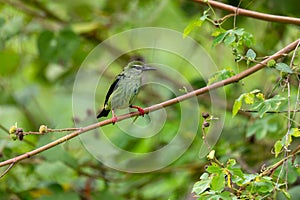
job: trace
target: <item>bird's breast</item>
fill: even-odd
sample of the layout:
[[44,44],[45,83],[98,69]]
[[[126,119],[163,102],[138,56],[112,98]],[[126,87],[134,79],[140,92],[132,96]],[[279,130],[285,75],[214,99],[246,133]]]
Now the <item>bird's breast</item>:
[[127,107],[131,104],[134,99],[134,98],[138,93],[141,82],[140,80],[124,79],[122,80],[121,80],[117,89],[113,92],[111,101],[111,105],[112,109],[119,108],[125,108]]

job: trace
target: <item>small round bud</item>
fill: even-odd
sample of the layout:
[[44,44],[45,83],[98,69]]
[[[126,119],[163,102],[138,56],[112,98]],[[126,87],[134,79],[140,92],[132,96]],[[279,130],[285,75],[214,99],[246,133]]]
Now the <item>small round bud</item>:
[[12,134],[16,133],[17,127],[18,126],[14,125],[10,127],[9,132],[11,134]]
[[269,60],[267,63],[267,67],[275,67],[276,63],[277,62],[273,59]]
[[206,121],[203,123],[204,128],[205,127],[209,127],[210,125],[210,123]]
[[13,134],[10,135],[10,136],[13,141],[14,139],[14,141],[18,138],[17,135]]
[[18,138],[21,142],[23,140],[24,136],[24,134],[23,133],[19,133],[18,136]]
[[48,127],[45,125],[41,125],[39,128],[39,133],[47,133],[48,131]]
[[210,116],[208,112],[203,112],[202,115],[203,118],[206,119]]
[[23,129],[21,128],[17,128],[16,131],[15,135],[16,133],[16,135],[23,134]]
[[210,152],[207,157],[209,160],[213,160],[215,157],[215,150],[214,150],[210,151]]

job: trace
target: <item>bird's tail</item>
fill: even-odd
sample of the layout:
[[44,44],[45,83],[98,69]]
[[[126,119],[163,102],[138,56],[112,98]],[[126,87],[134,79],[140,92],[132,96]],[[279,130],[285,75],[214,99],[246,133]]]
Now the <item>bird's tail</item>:
[[106,110],[104,107],[101,112],[97,115],[97,118],[103,117],[107,117],[110,111],[111,110]]

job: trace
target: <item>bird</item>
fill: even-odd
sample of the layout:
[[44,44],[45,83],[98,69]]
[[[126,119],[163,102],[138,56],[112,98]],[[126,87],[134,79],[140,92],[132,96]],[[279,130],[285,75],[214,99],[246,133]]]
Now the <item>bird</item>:
[[110,111],[112,111],[112,123],[115,124],[118,120],[114,110],[128,107],[137,109],[140,115],[144,116],[145,112],[141,107],[133,105],[132,104],[139,91],[139,89],[142,83],[142,75],[144,71],[155,70],[156,69],[147,65],[141,61],[131,61],[126,65],[121,73],[117,75],[114,81],[111,85],[106,95],[104,105],[102,109],[97,116],[97,118],[103,117],[107,117]]

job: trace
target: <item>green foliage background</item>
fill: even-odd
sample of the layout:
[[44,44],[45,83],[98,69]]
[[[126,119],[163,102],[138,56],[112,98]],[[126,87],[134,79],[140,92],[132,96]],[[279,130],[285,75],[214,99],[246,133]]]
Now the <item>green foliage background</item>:
[[[60,137],[62,133],[53,133],[42,136],[26,136],[24,141],[12,141],[7,130],[16,123],[25,130],[37,130],[42,123],[52,128],[72,127],[72,88],[76,73],[84,59],[92,49],[102,41],[115,34],[132,28],[153,26],[169,28],[183,33],[188,24],[202,16],[207,7],[190,1],[151,0],[111,1],[76,0],[54,1],[37,0],[23,1],[1,1],[0,6],[0,128],[0,160],[3,161],[36,148]],[[198,158],[202,133],[200,127],[195,140],[182,157],[168,167],[151,173],[139,174],[122,173],[106,167],[93,158],[84,148],[78,138],[74,139],[22,162],[13,167],[10,172],[0,179],[0,199],[37,199],[41,200],[62,199],[185,199],[194,197],[191,193],[194,184],[204,172],[207,160]],[[283,137],[287,129],[286,114],[266,114],[261,118],[254,114],[239,114],[233,118],[231,114],[234,101],[242,94],[258,88],[263,94],[269,94],[280,78],[282,71],[267,68],[235,84],[226,87],[228,113],[224,129],[215,149],[218,160],[225,162],[230,158],[234,158],[242,169],[250,173],[259,172],[262,165],[275,163],[279,158],[274,158],[272,151],[275,142]],[[253,43],[251,47],[259,57],[270,55],[299,37],[299,27],[292,25],[272,23],[239,16],[236,23],[238,27],[253,35]],[[225,79],[228,71],[236,74],[248,67],[246,62],[236,63],[232,48],[223,44],[215,45],[216,41],[212,35],[217,29],[209,23],[204,21],[200,28],[196,27],[188,34],[205,47],[220,70],[227,69]],[[149,143],[133,140],[125,136],[113,135],[114,142],[126,149],[142,152],[166,144],[172,137],[172,127],[176,125],[181,118],[175,106],[167,109],[173,116],[172,120],[168,120],[165,125],[167,131]],[[296,0],[286,1],[243,1],[241,7],[268,13],[299,17]],[[291,166],[288,175],[288,181],[292,199],[299,199],[299,170]],[[195,79],[190,71],[182,71],[195,88],[202,87],[200,79]],[[201,110],[209,111],[210,106],[208,101],[199,97],[203,104],[199,105]],[[222,26],[226,30],[233,29],[233,19],[229,18]],[[116,74],[129,59],[123,58],[117,67]],[[297,81],[292,83],[292,96],[297,95]],[[286,92],[278,87],[274,92],[286,97]],[[244,46],[238,51],[245,56],[248,47]],[[222,17],[227,12],[215,10],[217,16]],[[283,102],[278,109],[285,110],[287,104]],[[226,1],[225,3],[237,5],[239,1]],[[150,105],[158,102],[150,100],[144,104]],[[114,74],[107,74],[108,83],[112,78]],[[296,146],[298,142],[296,138],[292,146]],[[287,64],[289,60],[281,60]],[[295,128],[299,124],[296,119]]]

